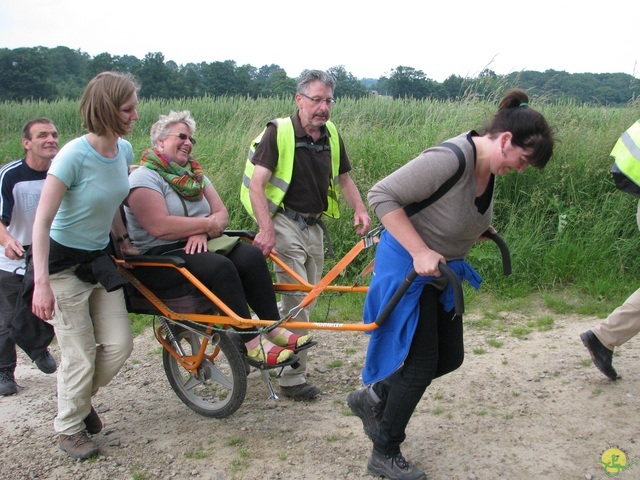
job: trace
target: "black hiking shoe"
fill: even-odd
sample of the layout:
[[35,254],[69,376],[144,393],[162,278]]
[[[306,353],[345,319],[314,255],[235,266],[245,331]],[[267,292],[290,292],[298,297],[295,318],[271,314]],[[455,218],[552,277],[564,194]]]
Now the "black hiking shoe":
[[612,364],[613,351],[612,351],[605,347],[591,330],[589,330],[579,335],[581,340],[591,356],[593,363],[603,374],[613,381],[617,380],[617,373]]
[[306,382],[301,384],[292,386],[280,386],[280,390],[283,395],[296,401],[311,400],[317,396],[322,392],[319,388]]
[[372,397],[368,388],[364,388],[349,393],[347,397],[347,403],[352,412],[362,421],[364,431],[368,438],[373,442],[380,424],[384,408],[382,402],[376,402]]
[[370,474],[380,476],[390,480],[426,480],[426,475],[424,471],[414,467],[405,459],[401,453],[392,456],[381,454],[373,450],[372,454],[368,462],[367,471]]
[[5,396],[13,395],[17,393],[17,384],[16,384],[13,370],[4,369],[0,371],[0,395]]
[[54,373],[57,369],[57,365],[55,360],[47,349],[43,354],[34,361],[35,364],[39,370],[46,374],[50,374]]

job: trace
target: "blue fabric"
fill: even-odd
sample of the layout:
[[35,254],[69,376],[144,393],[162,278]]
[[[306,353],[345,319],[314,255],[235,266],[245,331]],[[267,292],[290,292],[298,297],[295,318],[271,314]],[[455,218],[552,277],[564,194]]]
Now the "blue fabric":
[[[408,354],[419,317],[419,299],[425,285],[437,278],[432,276],[417,276],[382,326],[372,331],[367,353],[365,365],[362,374],[363,382],[367,385],[377,382],[387,377],[400,367]],[[363,319],[365,323],[373,323],[413,268],[413,258],[388,232],[384,231],[377,246],[373,276],[365,301]],[[482,282],[481,276],[465,260],[453,260],[446,263],[457,275],[461,281],[465,279],[477,290]],[[451,311],[455,305],[453,288],[449,283],[439,298],[446,311]]]

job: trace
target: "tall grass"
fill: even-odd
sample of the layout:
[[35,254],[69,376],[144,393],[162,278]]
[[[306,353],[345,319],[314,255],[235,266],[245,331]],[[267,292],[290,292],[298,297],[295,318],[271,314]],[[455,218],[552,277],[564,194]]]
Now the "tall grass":
[[[623,298],[640,284],[640,235],[635,222],[636,200],[616,190],[609,176],[609,152],[620,134],[640,116],[638,104],[620,108],[543,102],[535,105],[557,129],[558,142],[554,157],[542,173],[529,168],[523,175],[511,174],[496,180],[494,225],[510,246],[514,273],[510,278],[502,278],[497,249],[491,245],[477,245],[468,257],[486,279],[485,285],[499,293],[509,295],[525,294],[540,289],[561,289],[569,286],[590,296]],[[333,109],[332,117],[345,141],[353,167],[352,175],[364,196],[374,183],[411,159],[424,149],[467,130],[481,128],[495,111],[498,102],[481,100],[471,95],[466,100],[458,102],[422,100],[393,100],[388,98],[340,99]],[[239,202],[239,186],[250,141],[259,133],[269,119],[292,114],[294,106],[291,98],[207,98],[145,101],[139,105],[140,119],[129,139],[138,155],[149,146],[148,131],[158,115],[173,110],[189,109],[198,123],[194,155],[201,160],[229,210],[232,228],[256,228]],[[22,156],[19,131],[23,122],[35,116],[47,116],[55,120],[63,143],[82,133],[77,101],[63,100],[51,103],[39,102],[0,103],[0,163]],[[350,209],[343,205],[341,219],[327,221],[338,257],[342,255],[356,242]],[[356,273],[368,258],[356,263]]]

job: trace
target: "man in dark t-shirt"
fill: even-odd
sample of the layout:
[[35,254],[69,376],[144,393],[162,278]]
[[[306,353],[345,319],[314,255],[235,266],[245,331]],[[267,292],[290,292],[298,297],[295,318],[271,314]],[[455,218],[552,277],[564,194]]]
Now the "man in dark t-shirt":
[[[25,157],[2,166],[0,170],[0,395],[5,396],[18,393],[14,375],[17,362],[16,345],[11,336],[11,326],[14,309],[21,287],[25,269],[24,254],[31,243],[33,222],[40,195],[51,161],[57,153],[59,143],[57,130],[52,121],[46,118],[37,118],[26,123],[22,130],[22,142],[25,152]],[[46,373],[54,373],[57,366],[47,347],[54,331],[50,328],[41,344],[31,348],[23,347],[39,369]],[[42,320],[35,318],[39,327]]]

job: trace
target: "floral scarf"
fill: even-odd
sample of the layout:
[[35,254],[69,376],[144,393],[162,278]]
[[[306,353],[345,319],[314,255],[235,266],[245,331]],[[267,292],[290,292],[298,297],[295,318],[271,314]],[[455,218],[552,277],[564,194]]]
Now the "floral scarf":
[[157,149],[153,148],[144,150],[140,164],[156,172],[182,197],[190,201],[197,201],[202,199],[204,194],[204,175],[203,170],[199,162],[190,156],[187,163],[184,167],[170,160]]

